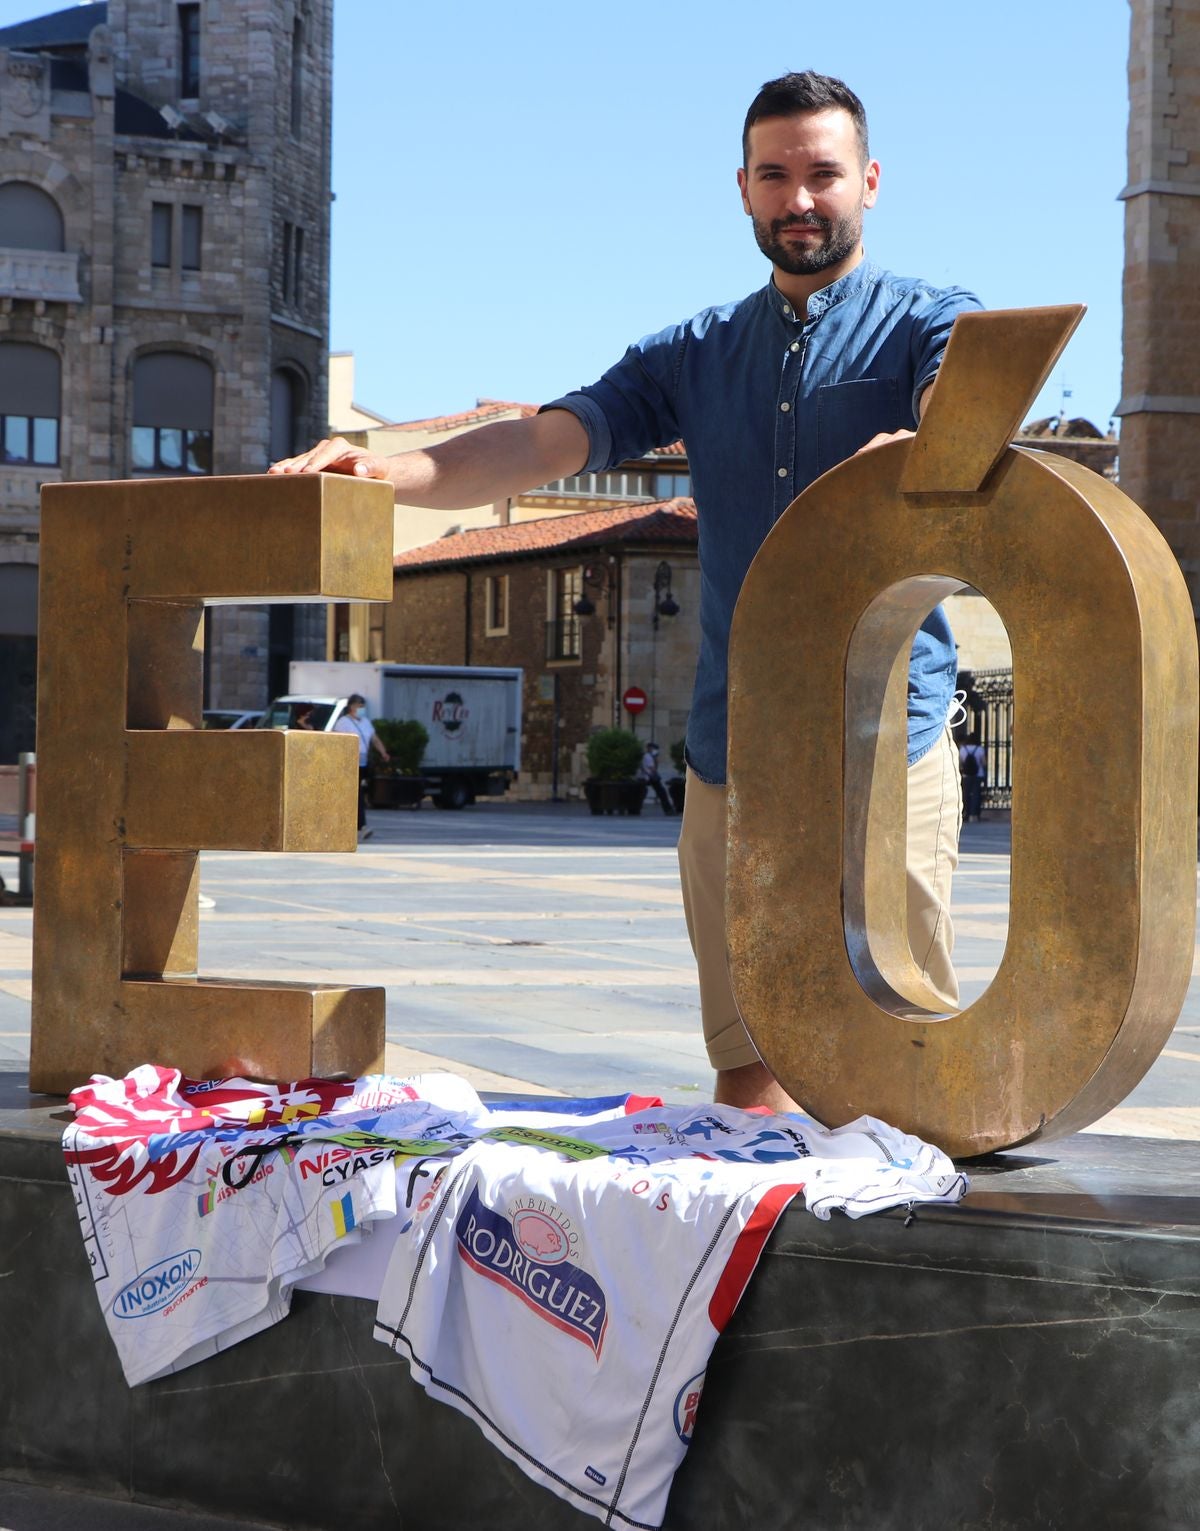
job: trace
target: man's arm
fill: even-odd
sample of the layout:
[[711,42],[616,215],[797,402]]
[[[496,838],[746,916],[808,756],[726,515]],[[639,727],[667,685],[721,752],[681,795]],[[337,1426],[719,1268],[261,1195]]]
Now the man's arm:
[[432,447],[384,457],[352,446],[342,437],[323,440],[305,453],[273,464],[269,470],[273,474],[332,472],[391,482],[398,503],[451,511],[492,503],[579,472],[589,457],[588,435],[578,418],[566,409],[550,409],[530,418],[489,424]]

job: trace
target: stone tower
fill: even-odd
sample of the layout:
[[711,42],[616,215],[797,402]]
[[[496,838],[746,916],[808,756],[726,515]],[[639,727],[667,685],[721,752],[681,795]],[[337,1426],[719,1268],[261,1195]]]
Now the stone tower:
[[[0,699],[0,761],[33,744],[30,681],[40,484],[52,480],[261,471],[270,459],[322,434],[326,414],[332,0],[112,0],[80,5],[0,30],[0,614]],[[286,658],[324,656],[324,612],[319,608],[222,608],[212,613],[207,687],[213,705],[258,706],[286,679]]]
[[1177,555],[1191,592],[1194,609],[1200,614],[1200,0],[1133,0],[1129,62],[1128,183],[1121,194],[1125,207],[1124,328],[1120,477],[1122,489],[1149,513]]

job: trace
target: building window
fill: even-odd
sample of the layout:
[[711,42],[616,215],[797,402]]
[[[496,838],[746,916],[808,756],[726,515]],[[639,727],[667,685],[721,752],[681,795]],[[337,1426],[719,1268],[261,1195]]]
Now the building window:
[[303,46],[304,38],[302,21],[298,18],[294,21],[292,40],[290,112],[290,130],[293,137],[299,137],[302,119],[302,102]]
[[210,364],[203,359],[177,352],[160,352],[140,357],[135,363],[133,377],[133,422],[131,434],[131,468],[134,473],[185,475],[205,475],[213,472],[213,372]]
[[185,271],[197,271],[201,269],[203,211],[200,205],[176,205],[171,203],[153,202],[151,206],[151,264],[153,268],[171,270],[174,264],[174,253],[177,247],[180,254],[180,268]]
[[282,298],[285,305],[300,308],[304,253],[304,228],[285,221],[282,232]]
[[279,367],[272,372],[270,404],[270,460],[275,461],[294,455],[307,445],[305,423],[307,403],[307,388],[304,378],[291,367]]
[[180,97],[186,99],[193,99],[199,97],[200,71],[200,5],[194,3],[178,5],[180,76]]
[[57,354],[46,347],[20,342],[0,342],[0,460],[9,465],[55,466],[59,461],[59,430],[61,379],[61,365]]
[[580,618],[574,613],[574,605],[580,600],[582,592],[582,571],[578,568],[549,570],[548,579],[548,612],[546,658],[550,661],[578,660],[581,654],[580,637]]
[[509,575],[486,576],[485,583],[485,636],[499,636],[508,634],[508,615]]
[[0,185],[0,247],[11,249],[29,249],[47,251],[62,251],[64,247],[64,227],[61,212],[56,201],[37,187],[27,182],[11,181]]
[[683,472],[658,472],[634,470],[614,470],[579,474],[551,482],[532,492],[557,497],[607,499],[626,501],[635,499],[662,500],[691,494],[690,474]]
[[157,268],[170,268],[172,261],[172,239],[173,205],[156,202],[151,206],[151,265]]
[[674,473],[655,473],[654,478],[654,494],[656,499],[665,500],[676,497],[687,496],[691,494],[690,474],[679,472]]
[[301,302],[302,283],[303,277],[304,243],[305,234],[302,227],[296,226],[294,231],[293,244],[293,280],[291,300],[294,306],[299,307]]
[[184,205],[180,208],[181,222],[181,268],[186,271],[198,271],[201,267],[202,222],[202,208],[197,205]]

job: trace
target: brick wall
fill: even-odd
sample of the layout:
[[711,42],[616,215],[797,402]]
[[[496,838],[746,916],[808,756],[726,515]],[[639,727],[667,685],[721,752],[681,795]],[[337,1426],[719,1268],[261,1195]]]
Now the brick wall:
[[[586,774],[586,742],[595,729],[631,721],[615,704],[627,686],[638,685],[654,698],[654,727],[666,761],[669,745],[685,733],[698,639],[699,578],[694,548],[670,551],[673,593],[682,610],[676,618],[660,618],[657,635],[652,625],[653,579],[662,554],[629,550],[609,556],[608,551],[472,564],[451,570],[417,570],[398,574],[385,623],[385,657],[396,662],[517,666],[524,670],[521,795],[548,797],[554,782],[556,705],[558,718],[557,760],[559,793],[577,792]],[[600,583],[587,587],[597,611],[580,619],[580,658],[555,662],[547,660],[548,574],[556,568],[576,569],[594,567]],[[487,633],[486,582],[488,577],[508,579],[507,633]],[[652,726],[649,708],[637,722],[637,733],[648,740]],[[614,572],[611,598],[606,587],[610,566]]]

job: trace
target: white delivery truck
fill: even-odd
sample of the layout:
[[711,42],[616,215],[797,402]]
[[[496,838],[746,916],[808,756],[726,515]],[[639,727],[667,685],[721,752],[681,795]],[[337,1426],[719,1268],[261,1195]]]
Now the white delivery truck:
[[289,693],[273,700],[258,726],[289,728],[300,709],[311,708],[307,723],[316,730],[331,731],[353,693],[363,695],[370,719],[419,720],[430,738],[421,763],[420,795],[431,794],[439,807],[462,808],[480,795],[501,795],[520,770],[522,686],[523,671],[519,668],[443,666],[373,662],[293,661],[289,668]]

